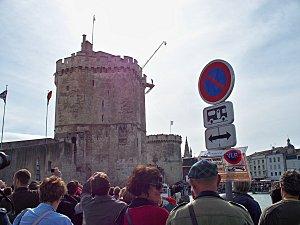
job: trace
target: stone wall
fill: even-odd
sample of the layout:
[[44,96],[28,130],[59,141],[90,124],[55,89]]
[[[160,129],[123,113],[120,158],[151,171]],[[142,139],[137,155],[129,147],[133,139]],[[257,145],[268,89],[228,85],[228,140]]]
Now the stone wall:
[[52,139],[37,139],[37,140],[9,142],[3,144],[3,150],[6,154],[10,156],[11,160],[11,164],[7,167],[0,171],[0,177],[8,183],[12,184],[13,175],[17,170],[25,168],[31,172],[32,176],[32,180],[41,179],[47,176],[51,176],[51,168],[58,166],[63,173],[64,178],[74,177],[74,173],[75,169],[73,165],[73,149],[70,143],[63,142],[59,142]]
[[165,181],[167,184],[172,185],[178,181],[182,180],[182,166],[181,149],[181,145],[182,141],[181,136],[177,135],[167,135],[162,134],[158,135],[150,135],[146,137],[147,147],[147,163],[155,164],[162,168],[164,173]]

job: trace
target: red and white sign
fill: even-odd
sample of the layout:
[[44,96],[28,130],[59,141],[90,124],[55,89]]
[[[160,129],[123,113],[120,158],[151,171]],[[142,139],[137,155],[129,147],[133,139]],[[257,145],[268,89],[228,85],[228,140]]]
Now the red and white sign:
[[200,75],[198,83],[198,88],[200,95],[203,100],[209,104],[216,104],[225,101],[231,93],[234,85],[234,73],[233,69],[229,63],[223,60],[218,59],[210,62],[205,66]]

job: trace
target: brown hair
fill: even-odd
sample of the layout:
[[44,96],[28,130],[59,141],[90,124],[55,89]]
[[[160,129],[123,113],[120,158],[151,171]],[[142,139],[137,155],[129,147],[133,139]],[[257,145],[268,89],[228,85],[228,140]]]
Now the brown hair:
[[60,178],[56,176],[52,176],[48,178],[45,178],[39,187],[39,191],[40,197],[41,202],[54,202],[58,200],[65,194],[66,194],[67,189],[64,181]]
[[153,184],[162,183],[162,177],[160,172],[157,167],[153,166],[139,165],[134,169],[132,174],[129,178],[128,180],[127,187],[129,192],[136,196],[139,196],[144,193],[148,195],[148,191],[150,187],[150,184]]
[[240,193],[247,193],[249,190],[251,186],[251,182],[249,181],[234,181],[233,184],[233,191]]
[[12,193],[12,188],[10,187],[5,187],[3,190],[4,195],[6,196],[10,196]]
[[282,189],[287,193],[294,196],[299,196],[300,194],[300,174],[298,171],[294,170],[289,170],[285,172],[284,173],[282,176],[280,181]]
[[26,169],[21,169],[17,171],[14,175],[14,179],[18,179],[22,186],[23,184],[24,186],[29,184],[29,181],[31,177],[31,173]]
[[107,195],[110,187],[110,184],[108,176],[103,172],[99,172],[95,174],[91,180],[91,190],[93,195],[104,196],[102,195]]
[[69,195],[74,195],[76,192],[78,188],[78,181],[77,183],[74,181],[70,181],[67,185],[67,190]]

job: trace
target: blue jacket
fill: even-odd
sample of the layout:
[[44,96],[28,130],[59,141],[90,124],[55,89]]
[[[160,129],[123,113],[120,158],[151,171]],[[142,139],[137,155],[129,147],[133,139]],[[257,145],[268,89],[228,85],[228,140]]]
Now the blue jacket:
[[48,211],[50,211],[39,223],[39,225],[73,225],[70,219],[66,216],[59,213],[55,212],[54,208],[50,205],[45,203],[40,203],[36,208],[30,209],[23,215],[22,213],[19,214],[14,221],[13,225],[18,225],[19,220],[20,221],[19,225],[31,225],[37,218],[43,214]]
[[254,200],[253,197],[245,193],[241,193],[233,192],[233,201],[242,205],[247,209],[254,223],[254,225],[256,225],[258,224],[261,213],[261,209],[257,201]]

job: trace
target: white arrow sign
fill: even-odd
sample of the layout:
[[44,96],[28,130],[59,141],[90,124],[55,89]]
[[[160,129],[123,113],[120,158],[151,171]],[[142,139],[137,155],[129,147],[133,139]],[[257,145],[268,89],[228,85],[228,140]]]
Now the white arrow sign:
[[204,108],[203,113],[203,117],[204,125],[206,128],[215,127],[217,126],[229,124],[233,122],[234,120],[233,106],[232,102],[227,101],[216,105]]
[[224,149],[230,147],[232,147],[236,145],[236,134],[235,127],[232,123],[228,125],[206,129],[205,133],[205,137],[206,147],[208,150],[211,149],[220,149],[220,148]]

